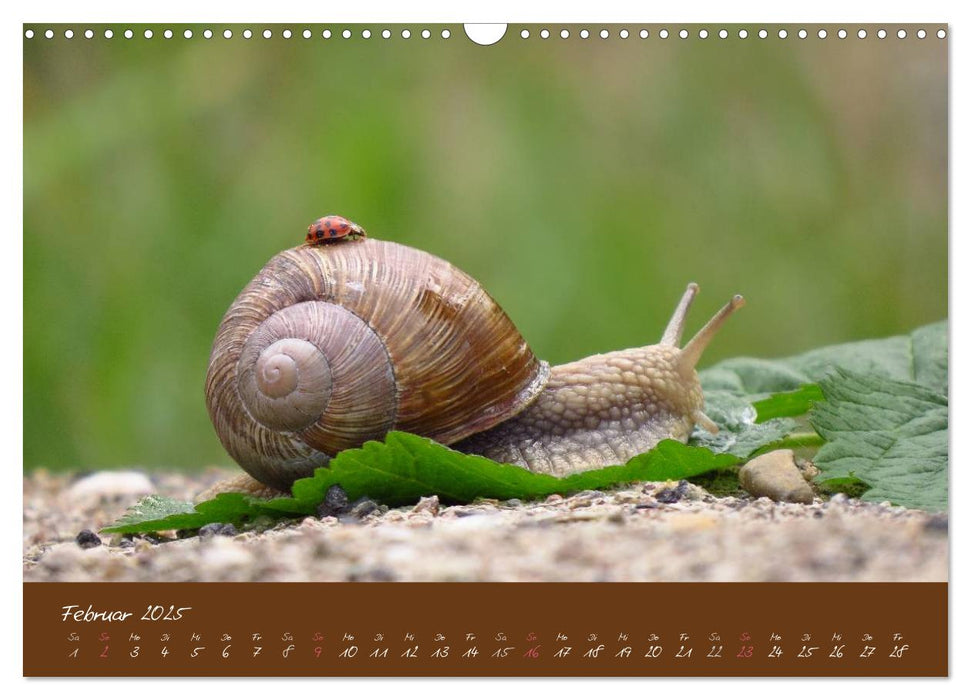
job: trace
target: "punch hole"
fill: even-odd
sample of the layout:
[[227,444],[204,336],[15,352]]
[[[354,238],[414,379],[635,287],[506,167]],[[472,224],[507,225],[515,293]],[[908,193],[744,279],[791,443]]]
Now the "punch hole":
[[173,35],[172,31],[168,29],[166,29],[163,33],[163,37],[166,39],[171,39]]
[[431,33],[429,30],[425,29],[426,30],[422,30],[421,35],[422,39],[429,39],[431,35]]
[[839,39],[844,39],[847,37],[847,33],[845,29],[842,29],[838,30],[837,35]]
[[783,29],[780,29],[778,33],[778,38],[783,39],[787,38],[788,34],[787,30]]
[[582,29],[579,33],[579,35],[581,39],[585,39],[589,38],[589,31],[586,29]]
[[208,40],[212,38],[213,34],[212,30],[206,29],[203,33],[204,38]]
[[[506,32],[507,28],[507,24],[484,24],[480,23],[474,24],[464,24],[464,30],[469,39],[481,46],[487,46],[495,44],[502,39]],[[548,37],[548,30],[542,30],[547,33],[543,38]]]
[[689,36],[689,32],[685,29],[683,29],[678,32],[679,37],[683,40],[687,39]]
[[709,34],[708,30],[706,29],[701,29],[698,34],[699,38],[703,39],[703,40],[708,38]]
[[128,29],[129,30],[125,30],[124,35],[125,38],[129,40],[133,38],[134,34],[132,30]]
[[642,39],[647,39],[649,35],[649,31],[646,29],[641,29],[639,33],[639,37]]
[[886,30],[882,29],[881,29],[877,31],[877,37],[882,40],[886,38],[887,34]]
[[858,38],[863,39],[867,38],[867,33],[865,29],[860,29],[857,33]]
[[104,33],[104,37],[107,39],[111,39],[114,35],[112,30],[110,29],[106,29]]
[[403,39],[408,39],[411,37],[411,33],[409,29],[406,29],[402,30],[401,35]]
[[798,33],[798,37],[801,39],[806,39],[808,35],[808,32],[804,29],[800,29]]
[[827,38],[827,33],[825,29],[822,29],[818,30],[817,35],[819,39],[823,39]]
[[906,38],[907,34],[907,33],[904,29],[900,29],[897,33],[897,38],[902,39]]
[[243,38],[248,40],[252,37],[252,33],[251,30],[247,29],[245,30],[244,30],[242,34]]
[[185,31],[184,29],[183,35],[185,39],[191,39],[193,35],[192,31],[190,29],[186,29]]
[[916,35],[918,39],[922,39],[926,38],[926,31],[923,29],[921,29],[917,31]]
[[67,29],[69,30],[65,30],[64,35],[66,39],[72,39],[74,35],[74,34],[73,30]]
[[232,31],[228,29],[225,29],[223,33],[223,37],[226,39],[231,39],[233,35]]
[[329,29],[325,29],[324,31],[323,29],[321,36],[325,39],[330,39],[332,35],[332,33]]
[[391,31],[387,29],[384,29],[381,34],[382,38],[386,40],[391,38]]
[[659,32],[659,38],[664,39],[668,38],[669,34],[667,29],[661,29]]
[[273,36],[271,30],[267,29],[263,31],[262,35],[264,39],[269,39]]
[[542,39],[547,39],[550,35],[550,31],[546,29],[542,29],[544,30],[541,30],[540,35]]
[[371,31],[365,28],[362,32],[362,37],[365,39],[369,39],[371,36]]
[[450,38],[451,34],[450,30],[446,29],[443,29],[441,33],[441,38],[446,39]]
[[54,33],[53,30],[47,29],[49,30],[46,30],[44,35],[46,39],[50,40],[54,37]]
[[937,38],[942,39],[946,38],[947,34],[947,33],[944,29],[940,29],[937,33]]
[[523,29],[520,33],[521,38],[524,39],[528,39],[530,35],[529,31],[527,29]]
[[149,39],[153,38],[154,35],[152,31],[153,30],[147,29],[143,32],[143,35],[145,39]]
[[560,35],[561,39],[565,39],[569,38],[570,34],[568,30],[564,29],[560,31]]
[[344,29],[341,35],[344,39],[348,39],[351,38],[352,32],[348,29]]
[[602,29],[599,34],[600,38],[603,39],[607,39],[609,36],[609,31],[606,29]]
[[758,37],[761,39],[766,39],[768,35],[768,31],[764,29],[760,29],[758,33]]
[[629,31],[626,29],[622,29],[619,34],[620,38],[623,39],[627,39],[629,36]]
[[738,34],[739,38],[744,39],[748,38],[748,33],[746,29],[741,29]]
[[718,34],[719,38],[723,39],[727,39],[728,35],[728,31],[724,29],[721,29]]
[[25,37],[28,39],[32,39],[34,36],[34,31],[28,28],[25,32]]

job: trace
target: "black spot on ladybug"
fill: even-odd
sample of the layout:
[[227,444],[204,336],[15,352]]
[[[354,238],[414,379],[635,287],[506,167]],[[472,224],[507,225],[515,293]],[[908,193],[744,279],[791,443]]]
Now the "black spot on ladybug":
[[330,228],[329,231],[330,236],[334,237],[335,236],[337,235],[337,231],[333,228]]

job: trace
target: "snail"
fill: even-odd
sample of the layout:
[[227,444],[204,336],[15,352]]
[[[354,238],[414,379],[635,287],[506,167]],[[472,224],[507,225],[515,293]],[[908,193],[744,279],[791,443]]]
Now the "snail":
[[714,433],[718,428],[703,412],[704,401],[695,366],[707,344],[743,299],[736,295],[683,348],[679,348],[687,313],[699,287],[689,283],[658,344],[601,354],[552,368],[536,357],[504,311],[472,277],[436,256],[399,244],[368,237],[361,227],[340,217],[324,217],[309,227],[306,243],[274,256],[233,302],[220,324],[210,357],[206,381],[207,408],[220,440],[233,459],[259,483],[283,491],[342,451],[397,429],[423,435],[458,450],[557,476],[624,462],[669,437],[686,443],[696,423]]

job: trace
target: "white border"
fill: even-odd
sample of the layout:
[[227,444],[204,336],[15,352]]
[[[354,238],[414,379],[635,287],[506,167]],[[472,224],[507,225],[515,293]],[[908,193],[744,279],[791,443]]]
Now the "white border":
[[[271,3],[208,3],[173,0],[154,7],[115,0],[83,3],[49,2],[22,5],[4,26],[2,71],[5,98],[15,97],[20,110],[5,109],[2,189],[9,235],[6,255],[15,262],[2,280],[8,325],[20,322],[21,339],[5,344],[3,358],[8,377],[3,408],[4,442],[10,470],[22,457],[22,22],[83,21],[93,23],[122,20],[137,22],[279,22],[284,21],[453,23],[465,21],[570,23],[574,22],[715,23],[755,22],[776,23],[951,22],[951,124],[969,124],[968,38],[971,27],[962,3],[940,1],[861,3],[833,0],[817,0],[811,4],[754,1],[674,3],[668,5],[600,0],[581,6],[558,2],[528,3],[523,0],[496,0],[473,7],[443,2],[382,2],[311,3],[275,0]],[[953,440],[951,498],[951,682],[910,680],[713,680],[510,680],[464,681],[326,680],[178,680],[167,682],[140,680],[45,681],[20,679],[17,690],[35,697],[61,697],[66,693],[89,692],[127,693],[136,698],[160,698],[190,690],[201,698],[230,686],[235,698],[263,698],[269,693],[389,693],[432,692],[470,698],[507,694],[570,693],[585,695],[604,690],[614,693],[674,694],[692,690],[722,695],[814,697],[834,690],[909,698],[927,691],[939,697],[955,697],[958,683],[971,675],[963,661],[969,658],[967,559],[968,522],[961,506],[970,499],[967,448]],[[967,269],[967,240],[968,142],[965,127],[951,130],[951,307],[952,436],[963,436],[967,374],[959,360],[966,345],[968,280],[953,271]],[[23,549],[13,534],[21,530],[20,516],[9,503],[3,512],[7,541],[3,561],[2,653],[4,680],[21,678],[22,669],[19,639],[22,571],[18,564]]]

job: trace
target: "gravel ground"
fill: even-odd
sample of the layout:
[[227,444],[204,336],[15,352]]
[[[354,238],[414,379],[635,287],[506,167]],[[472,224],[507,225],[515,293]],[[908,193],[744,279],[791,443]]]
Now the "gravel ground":
[[280,524],[269,530],[203,536],[124,539],[118,536],[79,537],[79,532],[107,526],[145,491],[187,500],[232,472],[211,469],[201,474],[149,472],[66,475],[35,471],[24,479],[24,580],[29,581],[341,581],[345,580],[418,581],[946,581],[948,572],[947,516],[836,497],[807,504],[775,503],[766,498],[717,498],[690,483],[642,484],[606,492],[589,492],[532,503],[485,501],[465,506],[444,506],[433,496],[412,507],[376,510],[362,517],[325,517]]

